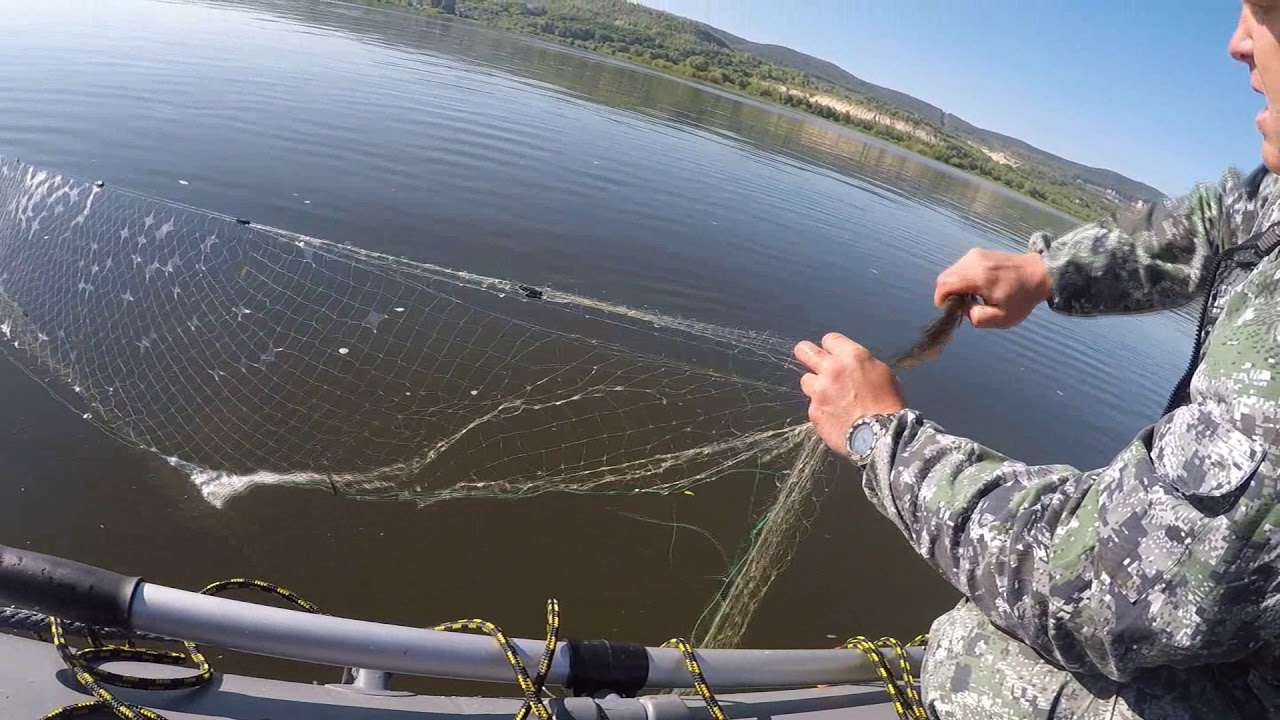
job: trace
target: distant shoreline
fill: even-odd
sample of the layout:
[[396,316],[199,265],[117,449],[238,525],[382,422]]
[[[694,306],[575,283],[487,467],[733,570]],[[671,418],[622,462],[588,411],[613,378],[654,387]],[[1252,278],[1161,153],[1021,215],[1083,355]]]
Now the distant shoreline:
[[[1017,159],[953,135],[903,111],[881,105],[871,99],[819,88],[739,76],[736,82],[728,82],[725,70],[696,55],[690,64],[679,64],[619,50],[614,43],[587,41],[542,31],[527,23],[524,16],[510,14],[508,4],[498,5],[495,0],[416,0],[364,0],[371,5],[388,5],[449,21],[463,20],[480,26],[540,40],[720,90],[737,96],[799,111],[893,145],[909,153],[947,165],[971,177],[991,182],[1033,203],[1058,211],[1078,221],[1091,221],[1122,208],[1122,203],[1074,188],[1064,194],[1062,185],[1038,180]],[[439,7],[460,4],[484,7],[496,6],[509,14],[494,14],[491,19],[446,12]]]

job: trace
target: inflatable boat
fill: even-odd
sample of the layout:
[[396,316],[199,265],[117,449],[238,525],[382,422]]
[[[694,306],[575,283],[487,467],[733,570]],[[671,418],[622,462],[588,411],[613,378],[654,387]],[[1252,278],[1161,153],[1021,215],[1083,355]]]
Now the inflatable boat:
[[[61,558],[0,546],[0,705],[5,719],[37,718],[70,705],[62,718],[85,712],[96,702],[98,717],[191,719],[280,720],[548,719],[567,720],[692,720],[706,718],[793,720],[881,720],[922,717],[915,684],[924,648],[860,641],[842,649],[693,649],[681,640],[660,648],[605,640],[559,640],[556,608],[549,606],[548,639],[509,639],[483,620],[465,620],[430,629],[326,615],[285,590],[261,581],[232,580],[194,592],[164,586]],[[211,670],[198,644],[340,668],[340,682],[324,685],[218,673]],[[508,697],[424,695],[390,688],[396,674],[484,682],[514,682],[517,690]],[[273,592],[298,606],[290,609],[215,596],[217,591],[249,586]],[[186,640],[186,653],[145,650],[143,646]],[[87,649],[72,650],[73,641]]]

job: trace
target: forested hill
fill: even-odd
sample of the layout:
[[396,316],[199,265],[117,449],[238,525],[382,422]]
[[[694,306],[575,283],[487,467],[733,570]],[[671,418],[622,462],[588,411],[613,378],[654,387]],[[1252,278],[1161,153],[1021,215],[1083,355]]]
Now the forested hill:
[[975,126],[929,103],[902,92],[870,83],[829,62],[783,46],[755,43],[715,28],[707,28],[724,40],[731,49],[750,53],[782,66],[796,68],[819,80],[853,93],[871,98],[908,112],[957,135],[977,142],[990,149],[1056,167],[1063,175],[1114,191],[1127,200],[1157,200],[1165,197],[1158,189],[1110,170],[1082,165],[1035,147],[1021,140]]
[[710,26],[624,0],[364,0],[372,3],[391,4],[459,17],[592,50],[800,109],[852,127],[1010,188],[1083,219],[1094,219],[1124,206],[1163,198],[1157,189],[1109,170],[1085,166],[1043,151],[1017,139],[977,127],[911,95],[869,83],[831,63],[783,46],[755,43]]

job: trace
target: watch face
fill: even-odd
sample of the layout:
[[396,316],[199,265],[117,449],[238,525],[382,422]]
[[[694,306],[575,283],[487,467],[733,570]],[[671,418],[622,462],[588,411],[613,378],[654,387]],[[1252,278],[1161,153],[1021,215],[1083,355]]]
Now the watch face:
[[860,457],[868,453],[872,448],[874,443],[875,437],[874,427],[869,424],[863,424],[854,430],[849,441],[850,449],[850,453],[856,457]]

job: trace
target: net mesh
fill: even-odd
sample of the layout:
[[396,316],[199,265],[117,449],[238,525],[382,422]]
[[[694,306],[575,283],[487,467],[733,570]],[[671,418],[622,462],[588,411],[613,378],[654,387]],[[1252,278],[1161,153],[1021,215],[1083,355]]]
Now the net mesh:
[[458,497],[517,497],[550,491],[608,493],[673,492],[745,469],[782,477],[776,504],[717,607],[734,607],[735,620],[717,610],[711,634],[722,647],[737,641],[754,605],[739,594],[760,595],[787,560],[796,524],[819,464],[815,437],[806,425],[788,345],[771,335],[721,327],[449,269],[273,229],[0,159],[0,330],[19,352],[13,359],[61,380],[56,395],[110,434],[169,460],[216,506],[260,483],[314,486],[356,498],[435,502]]

